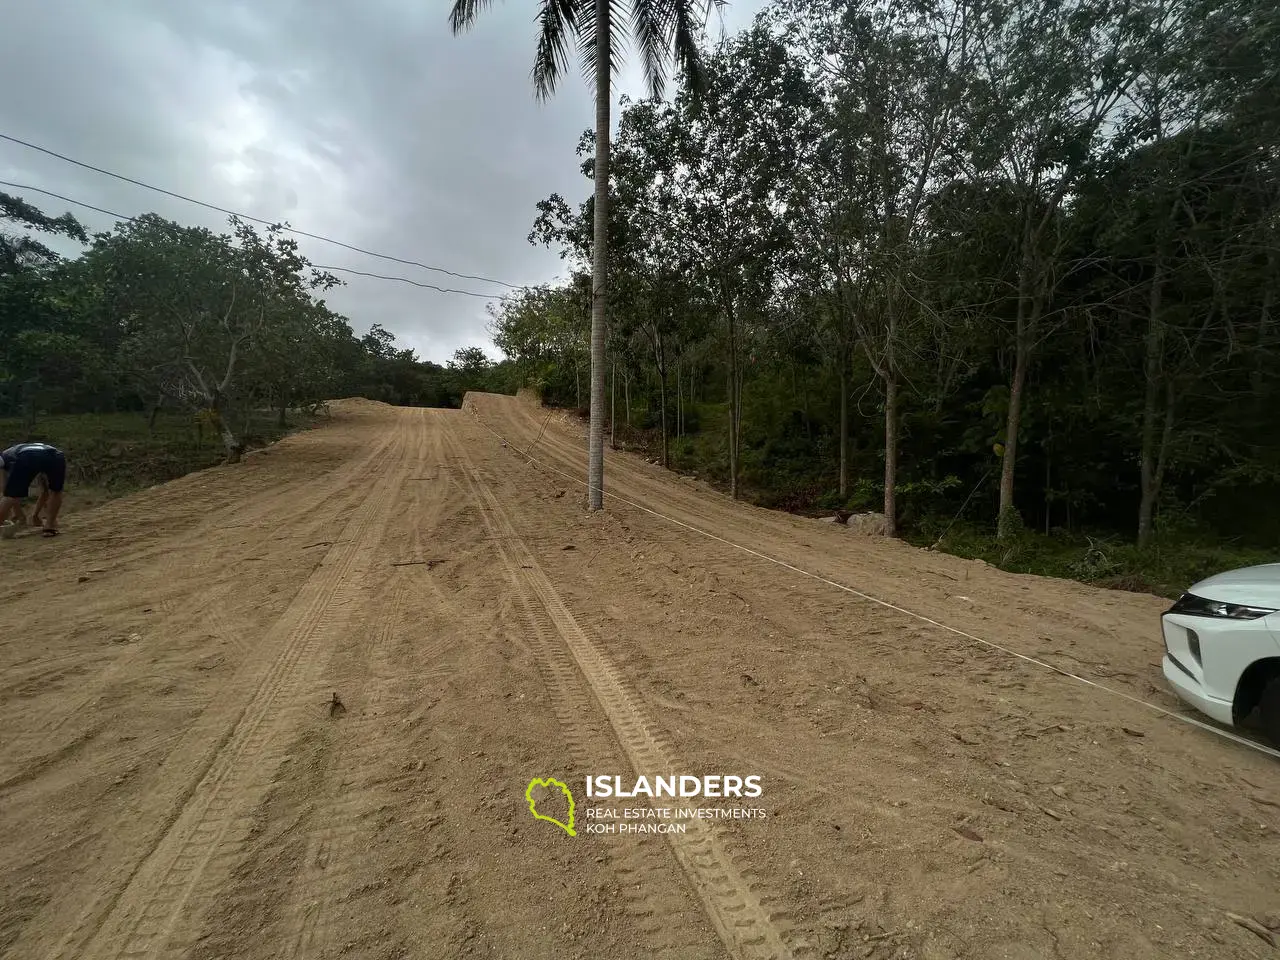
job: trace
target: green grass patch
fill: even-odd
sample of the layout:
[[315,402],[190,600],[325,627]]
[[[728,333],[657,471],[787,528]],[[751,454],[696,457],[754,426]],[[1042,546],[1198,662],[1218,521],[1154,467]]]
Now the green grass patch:
[[[40,417],[33,432],[25,431],[19,418],[0,418],[0,448],[22,441],[39,440],[55,445],[66,454],[68,465],[68,491],[82,507],[174,479],[223,462],[225,454],[220,437],[206,426],[201,432],[190,413],[161,412],[151,430],[145,411],[102,414],[77,414]],[[313,419],[301,413],[291,415],[290,426],[280,428],[277,413],[262,411],[251,419],[244,438],[249,449],[273,443],[288,433],[311,426]]]

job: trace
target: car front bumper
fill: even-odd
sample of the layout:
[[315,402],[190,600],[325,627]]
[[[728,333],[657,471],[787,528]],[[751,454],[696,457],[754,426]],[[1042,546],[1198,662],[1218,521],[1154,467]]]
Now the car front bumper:
[[1167,653],[1163,659],[1163,674],[1180,699],[1202,713],[1219,722],[1229,726],[1233,725],[1232,703],[1211,696],[1206,693],[1198,680],[1193,677]]

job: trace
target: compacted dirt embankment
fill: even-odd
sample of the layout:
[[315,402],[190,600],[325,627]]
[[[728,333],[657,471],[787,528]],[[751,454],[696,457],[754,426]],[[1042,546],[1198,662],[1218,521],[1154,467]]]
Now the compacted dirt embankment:
[[[471,394],[463,411],[404,409],[358,400],[334,403],[335,423],[288,439],[238,465],[214,468],[78,516],[69,506],[62,538],[4,543],[6,634],[0,641],[0,957],[9,958],[634,958],[1270,957],[1264,924],[1280,909],[1280,768],[1273,759],[909,615],[908,610],[1165,708],[1179,710],[1159,676],[1161,600],[1025,576],[740,505],[629,456],[609,455],[605,514],[582,511],[583,446],[576,427],[523,400]],[[591,834],[583,779],[592,775],[758,775],[764,790],[758,799],[679,801],[680,805],[759,807],[766,818],[695,820],[678,834]],[[533,777],[562,779],[577,796],[577,836],[531,817],[524,790]],[[733,547],[734,543],[903,609],[892,609]]]

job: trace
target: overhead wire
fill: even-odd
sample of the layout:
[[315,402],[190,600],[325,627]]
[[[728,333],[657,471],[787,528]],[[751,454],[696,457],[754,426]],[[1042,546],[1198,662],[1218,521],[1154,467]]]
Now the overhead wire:
[[[499,300],[506,294],[491,294],[444,287],[403,277],[377,274],[340,266],[312,264],[313,269],[348,274],[370,278],[404,283],[417,287],[447,294],[453,294],[488,300]],[[140,218],[119,213],[45,189],[24,184],[0,180],[0,186],[22,191],[38,193],[115,218],[120,221],[135,222]]]
[[68,156],[43,146],[0,132],[0,139],[55,158],[79,167],[176,199],[243,220],[268,226],[278,226],[284,231],[298,236],[323,242],[369,256],[458,278],[493,284],[515,290],[526,289],[528,285],[516,284],[488,277],[457,272],[438,266],[411,259],[403,258],[366,249],[325,236],[290,227],[278,220],[270,220],[246,214],[175,192]]

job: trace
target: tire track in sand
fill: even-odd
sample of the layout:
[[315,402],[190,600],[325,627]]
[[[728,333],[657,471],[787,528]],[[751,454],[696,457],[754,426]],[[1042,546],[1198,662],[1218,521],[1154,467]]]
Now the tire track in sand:
[[[593,734],[576,717],[586,716],[579,677],[586,680],[635,771],[650,776],[675,773],[671,749],[613,667],[573,617],[496,498],[478,474],[462,442],[450,440],[465,471],[465,480],[481,507],[483,520],[533,622],[535,647],[544,660],[575,759],[586,762],[586,745]],[[690,819],[687,834],[666,834],[670,850],[697,892],[720,939],[735,960],[807,960],[818,955],[808,941],[783,932],[790,923],[784,909],[770,910],[760,902],[766,896],[760,879],[739,868],[709,821]],[[642,896],[652,894],[641,879]],[[659,916],[653,918],[660,928],[664,919]]]
[[[159,538],[146,537],[141,543],[111,552],[112,569],[119,570],[132,565],[141,565],[178,550],[200,553],[208,541],[219,542],[221,533],[228,530],[266,525],[278,529],[292,528],[298,521],[312,517],[328,501],[360,493],[356,481],[362,476],[381,471],[390,460],[395,435],[388,433],[378,438],[376,444],[363,451],[359,459],[349,461],[313,479],[288,483],[281,492],[285,495],[252,499],[245,502],[236,499],[219,501],[221,508],[214,506],[196,523],[174,536]],[[205,478],[205,484],[217,484],[221,494],[239,478],[232,476]],[[120,520],[129,518],[128,505],[121,503],[104,507]],[[121,543],[129,538],[121,535],[108,538]]]
[[[10,736],[0,754],[0,793],[31,781],[65,756],[68,748],[83,739],[83,733],[76,733],[69,742],[50,747],[48,742],[68,721],[85,716],[87,708],[106,693],[117,680],[129,677],[148,650],[146,643],[130,643],[91,677],[76,683],[74,696],[38,700],[22,714],[20,730]],[[238,588],[234,579],[192,597],[189,591],[151,601],[167,615],[147,630],[150,635],[179,634],[194,624],[201,624],[214,640],[225,640],[234,648],[242,648],[246,642],[227,627],[222,609]],[[387,465],[390,440],[383,438],[368,457],[351,466],[344,466],[333,472],[352,481],[364,472],[381,470]],[[345,514],[355,499],[349,486],[335,493],[330,490],[307,499],[305,507],[297,504],[282,520],[283,525],[311,511],[327,498],[339,502],[340,515]],[[58,667],[67,671],[94,655],[92,649],[58,658]],[[175,599],[187,601],[181,613],[172,613]],[[34,677],[49,676],[48,664],[45,670],[32,673]],[[270,505],[256,508],[265,515]],[[20,680],[31,683],[31,676]]]
[[[366,692],[361,702],[363,716],[352,719],[335,754],[330,758],[318,820],[307,838],[302,867],[285,908],[285,941],[281,956],[290,960],[309,960],[320,955],[336,939],[334,908],[349,894],[358,857],[354,850],[360,829],[359,815],[378,806],[379,786],[370,782],[369,771],[385,758],[385,747],[376,738],[379,714],[395,671],[389,666],[389,655],[402,612],[410,595],[417,565],[391,568],[391,597],[377,606],[378,618],[367,642],[349,653],[355,671],[356,689]],[[429,463],[436,468],[439,481],[428,484],[410,481],[401,487],[412,507],[403,512],[410,525],[411,556],[421,558],[422,528],[432,528],[443,507],[446,493],[439,437],[432,437],[430,418],[425,408],[412,417],[416,438],[414,461],[407,471],[407,478],[420,476]],[[427,648],[417,655],[430,659],[442,651]]]
[[174,813],[167,828],[111,902],[104,905],[100,894],[48,956],[57,960],[155,957],[169,954],[168,943],[181,918],[186,920],[193,893],[215,859],[222,870],[230,868],[250,821],[249,816],[266,788],[287,744],[286,732],[297,711],[310,704],[298,704],[298,695],[307,691],[323,666],[319,652],[323,641],[342,635],[351,592],[350,575],[358,564],[369,564],[395,502],[390,489],[404,478],[399,465],[384,472],[371,495],[355,510],[323,562],[264,640],[263,646],[278,651],[256,685],[246,706]]

